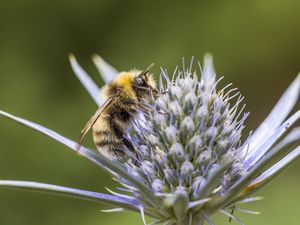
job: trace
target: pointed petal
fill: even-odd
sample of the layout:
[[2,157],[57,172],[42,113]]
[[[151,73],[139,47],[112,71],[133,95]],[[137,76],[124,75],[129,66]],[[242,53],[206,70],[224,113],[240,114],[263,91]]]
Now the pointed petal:
[[145,218],[145,216],[144,209],[141,205],[139,209],[140,209],[140,212],[142,219],[144,225],[147,225]]
[[269,115],[261,124],[256,130],[245,145],[244,144],[243,154],[247,153],[255,152],[262,145],[264,141],[270,137],[277,127],[279,127],[286,118],[296,103],[299,97],[300,89],[300,73],[297,77],[288,88],[284,93]]
[[224,210],[220,210],[220,212],[227,216],[236,221],[242,225],[244,225],[244,223],[238,218],[232,214]]
[[105,188],[106,190],[112,194],[119,197],[123,197],[133,199],[135,199],[131,196],[127,195],[118,193],[114,191],[113,191],[110,189],[106,187]]
[[245,198],[235,203],[236,204],[244,204],[252,202],[259,201],[265,198],[261,196],[257,196],[259,197],[251,197]]
[[300,140],[300,127],[296,127],[292,129],[280,142],[273,147],[271,148],[274,149],[281,149],[286,147]]
[[110,213],[120,212],[124,212],[126,210],[123,208],[112,208],[114,209],[101,210],[101,212]]
[[274,177],[278,175],[289,165],[300,155],[300,146],[298,147],[285,157],[266,171],[256,178],[248,185],[244,191],[245,193],[249,192],[254,193],[252,192],[256,191],[263,186],[273,179]]
[[202,207],[204,203],[208,202],[212,199],[210,198],[205,198],[203,199],[191,202],[189,202],[189,204],[188,208],[191,209],[197,206],[200,207]]
[[235,208],[236,210],[236,206],[239,204],[245,204],[250,203],[255,201],[259,201],[263,199],[264,198],[259,196],[257,197],[247,197],[244,195],[239,195],[236,199],[232,200],[227,206],[227,208]]
[[256,211],[248,210],[239,208],[235,208],[236,211],[247,214],[257,215],[262,214],[260,212]]
[[52,193],[62,195],[89,200],[112,205],[115,206],[125,208],[131,210],[138,211],[137,202],[134,200],[115,196],[107,194],[105,194],[89,191],[79,189],[60,186],[49,184],[36,182],[26,181],[3,180],[0,180],[0,186],[4,187],[8,187],[26,189],[49,192]]
[[294,114],[287,120],[268,137],[261,146],[254,151],[247,155],[245,158],[244,164],[246,168],[248,168],[256,163],[275,143],[288,129],[289,128],[300,118],[300,110]]
[[92,58],[98,70],[101,75],[103,80],[107,83],[114,79],[119,73],[118,71],[105,61],[98,55],[94,54]]
[[[149,203],[157,207],[161,206],[159,201],[155,198],[154,194],[148,187],[144,185],[144,182],[136,177],[130,173],[124,165],[114,160],[111,160],[105,157],[100,154],[97,154],[90,150],[82,146],[77,153],[85,157],[109,172],[116,176],[119,176],[128,181],[132,185],[137,188],[142,196],[147,199]],[[77,143],[51,130],[40,125],[24,119],[17,117],[5,112],[0,110],[0,115],[19,123],[24,125],[45,135],[65,145],[76,152],[78,151],[76,147]]]
[[206,53],[204,56],[204,58],[203,71],[202,76],[204,80],[207,84],[213,84],[215,81],[215,75],[216,75],[213,63],[213,58],[211,54],[210,53]]
[[97,104],[99,107],[102,103],[102,101],[100,99],[100,90],[93,80],[90,77],[78,63],[74,56],[74,55],[70,54],[69,58],[71,65],[72,68],[75,74],[85,88],[93,99]]

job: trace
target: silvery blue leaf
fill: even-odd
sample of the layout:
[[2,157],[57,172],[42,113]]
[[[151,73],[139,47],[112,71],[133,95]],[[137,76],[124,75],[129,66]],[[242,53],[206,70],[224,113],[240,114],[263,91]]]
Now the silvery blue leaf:
[[246,189],[250,189],[248,190],[251,191],[254,189],[256,189],[256,190],[263,186],[271,180],[281,172],[292,162],[300,155],[300,146],[299,146],[286,156],[277,163],[271,167],[252,181],[247,187]]
[[265,154],[275,143],[300,117],[300,110],[294,114],[287,120],[282,124],[273,132],[272,132],[259,148],[257,148],[255,152],[252,152],[252,154],[247,154],[246,158],[245,156],[244,164],[247,168],[250,167],[256,163],[261,157],[265,155]]
[[273,147],[271,148],[274,149],[280,149],[285,148],[294,143],[300,140],[300,127],[296,127],[292,129],[280,142]]
[[244,225],[244,223],[242,221],[232,214],[224,210],[220,210],[220,212],[227,216],[236,221],[242,225]]
[[96,103],[99,107],[103,102],[100,99],[100,89],[91,78],[85,71],[78,63],[75,57],[71,54],[69,57],[69,58],[71,65],[72,68],[75,74],[85,88],[92,98]]
[[118,71],[104,60],[103,59],[103,58],[98,55],[94,55],[92,58],[102,78],[105,82],[106,83],[108,83],[116,77],[119,73]]
[[281,97],[269,115],[261,124],[255,131],[249,139],[244,145],[244,148],[242,154],[247,154],[247,159],[253,156],[261,145],[267,140],[286,118],[296,103],[299,97],[300,89],[300,74],[297,77],[288,88]]
[[26,181],[4,180],[0,180],[0,186],[5,187],[18,188],[34,190],[39,191],[43,191],[50,192],[56,194],[61,194],[72,197],[84,199],[112,205],[136,211],[140,210],[138,208],[137,202],[134,200],[112,195],[89,191],[79,189],[60,186],[49,184],[36,182]]

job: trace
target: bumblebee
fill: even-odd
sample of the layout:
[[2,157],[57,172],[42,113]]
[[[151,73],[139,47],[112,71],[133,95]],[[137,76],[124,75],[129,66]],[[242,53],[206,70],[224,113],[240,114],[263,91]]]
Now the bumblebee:
[[130,126],[139,113],[151,110],[151,109],[146,103],[151,97],[159,93],[156,88],[156,84],[151,73],[149,75],[149,70],[152,64],[144,71],[133,70],[128,72],[122,72],[113,80],[104,87],[101,93],[105,100],[104,104],[100,106],[93,116],[89,120],[80,134],[79,140],[77,144],[77,150],[79,151],[82,142],[88,131],[92,128],[93,138],[95,144],[99,152],[110,159],[117,159],[124,158],[127,149],[137,156],[137,153],[135,147],[126,134]]

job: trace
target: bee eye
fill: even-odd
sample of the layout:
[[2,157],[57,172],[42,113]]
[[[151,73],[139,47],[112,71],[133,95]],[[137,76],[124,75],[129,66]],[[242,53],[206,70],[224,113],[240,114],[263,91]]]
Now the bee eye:
[[142,85],[144,83],[142,78],[138,77],[137,79],[136,77],[136,81],[138,85]]

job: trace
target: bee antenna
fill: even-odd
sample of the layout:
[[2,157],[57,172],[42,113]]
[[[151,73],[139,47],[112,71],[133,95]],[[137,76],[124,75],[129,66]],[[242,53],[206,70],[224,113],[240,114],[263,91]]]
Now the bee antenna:
[[150,69],[154,66],[154,63],[151,63],[143,72],[142,71],[140,75],[144,75],[148,74]]

